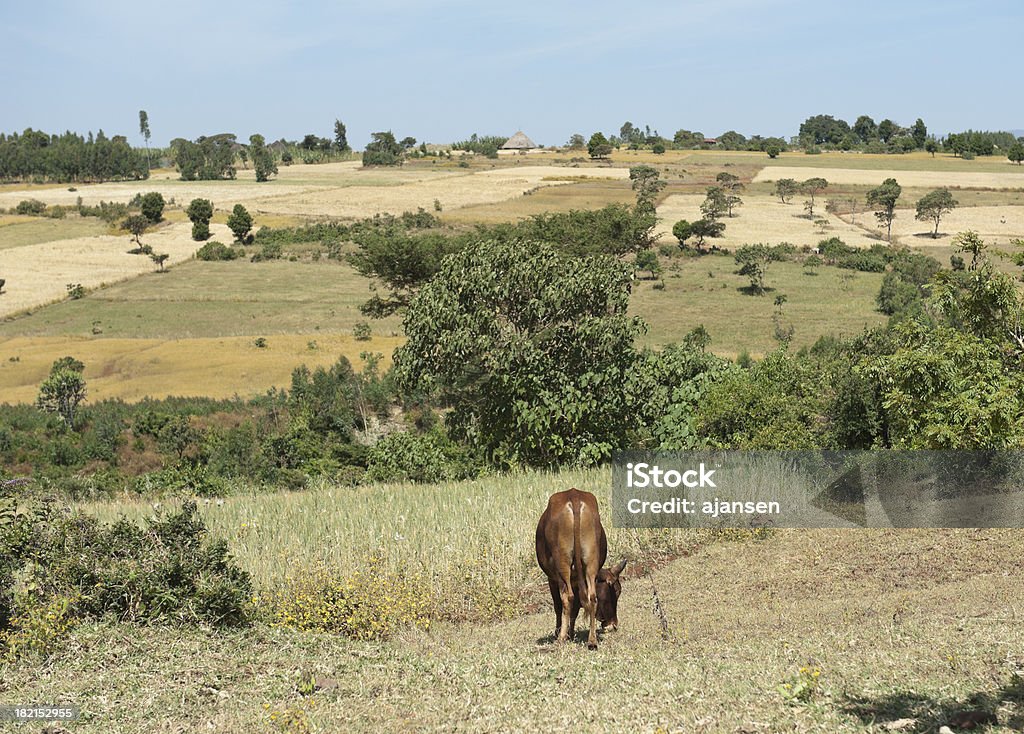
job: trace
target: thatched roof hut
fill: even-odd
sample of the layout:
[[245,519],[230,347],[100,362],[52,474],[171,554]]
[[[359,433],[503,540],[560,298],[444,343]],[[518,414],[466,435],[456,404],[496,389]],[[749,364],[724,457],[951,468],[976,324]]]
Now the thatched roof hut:
[[527,150],[534,149],[538,147],[532,140],[521,131],[517,131],[513,136],[506,141],[501,147],[502,150]]

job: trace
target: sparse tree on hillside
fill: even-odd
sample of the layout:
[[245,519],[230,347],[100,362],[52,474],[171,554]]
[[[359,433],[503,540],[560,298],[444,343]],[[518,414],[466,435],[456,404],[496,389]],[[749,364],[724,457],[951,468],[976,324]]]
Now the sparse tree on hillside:
[[782,151],[781,146],[777,143],[770,143],[765,146],[765,151],[769,158],[773,159],[777,158]]
[[165,272],[164,264],[169,257],[169,254],[165,253],[155,254],[155,253],[150,255],[151,260],[156,264],[158,268],[158,272]]
[[725,230],[725,224],[711,219],[703,218],[692,223],[690,229],[692,236],[696,238],[695,246],[700,252],[706,239],[720,237]]
[[149,148],[149,142],[151,135],[149,123],[148,114],[145,110],[139,110],[139,125],[140,133],[144,139],[147,153],[147,167],[151,167],[151,164]]
[[921,118],[918,118],[912,127],[910,133],[916,148],[923,148],[927,140],[927,127]]
[[727,212],[729,207],[725,191],[720,186],[710,187],[707,191],[706,198],[700,207],[702,213],[705,219],[714,221],[720,218]]
[[341,153],[346,153],[351,150],[350,146],[347,140],[347,130],[345,125],[340,119],[336,119],[334,125],[334,146],[337,151]]
[[815,195],[828,187],[828,181],[821,177],[813,177],[804,181],[800,187],[801,191],[809,196],[809,200],[805,204],[805,208],[808,212],[808,217],[812,219],[814,218]]
[[162,219],[162,215],[165,205],[165,201],[162,195],[158,192],[148,192],[142,197],[140,208],[142,215],[152,224],[159,223]]
[[270,150],[267,149],[264,137],[258,134],[250,135],[250,153],[253,163],[257,182],[264,182],[268,181],[270,175],[277,175],[278,169]]
[[793,179],[787,178],[783,178],[776,181],[775,192],[783,204],[788,203],[787,199],[795,195],[799,189],[799,184]]
[[629,177],[632,182],[632,188],[636,193],[637,205],[652,208],[654,207],[654,200],[659,192],[666,186],[665,182],[660,180],[660,175],[658,171],[649,165],[643,164],[629,168]]
[[567,144],[567,147],[572,150],[581,150],[586,147],[586,140],[582,134],[578,133],[574,133],[570,138]]
[[637,253],[634,265],[638,270],[650,272],[651,279],[657,278],[657,274],[661,272],[661,267],[657,253],[652,249],[648,249]]
[[1008,150],[1007,156],[1010,161],[1021,165],[1021,162],[1024,161],[1024,144],[1019,140],[1012,145]]
[[867,195],[867,205],[880,209],[874,213],[880,223],[887,227],[887,238],[891,243],[891,225],[895,215],[895,207],[903,189],[894,178],[888,178],[879,186],[869,191]]
[[934,222],[933,238],[937,238],[939,225],[942,217],[956,207],[958,203],[947,188],[940,188],[932,191],[921,198],[916,205],[916,219],[920,221],[926,221],[930,220]]
[[933,139],[928,139],[925,143],[924,147],[927,152],[931,154],[933,158],[939,149],[938,143]]
[[607,157],[612,151],[612,147],[602,132],[595,132],[591,137],[588,144],[588,151],[591,158],[600,159]]
[[413,137],[407,136],[400,141],[400,145],[406,150],[413,148],[416,144],[417,140]]
[[739,248],[734,255],[735,261],[739,267],[736,274],[748,277],[750,281],[749,292],[755,295],[762,295],[767,291],[764,280],[768,265],[772,259],[772,250],[764,244],[749,244]]
[[128,216],[123,222],[122,227],[132,235],[137,246],[141,249],[142,245],[140,238],[150,224],[150,220],[146,217],[140,214]]
[[723,188],[732,191],[741,191],[744,187],[738,176],[724,171],[716,175],[716,182]]
[[208,239],[210,235],[209,223],[213,215],[213,205],[210,200],[199,198],[192,200],[186,210],[186,214],[193,225],[192,232],[193,241],[202,241]]
[[253,224],[253,218],[241,203],[234,205],[231,215],[228,217],[227,224],[238,242],[245,244],[251,241],[251,232]]
[[84,365],[79,361],[69,357],[64,357],[54,362],[47,378],[40,386],[40,392],[35,405],[45,412],[57,414],[63,421],[67,430],[73,429],[77,408],[86,399],[86,383],[83,377]]
[[672,233],[677,239],[681,248],[685,247],[685,242],[692,234],[692,225],[686,220],[678,220],[673,226]]

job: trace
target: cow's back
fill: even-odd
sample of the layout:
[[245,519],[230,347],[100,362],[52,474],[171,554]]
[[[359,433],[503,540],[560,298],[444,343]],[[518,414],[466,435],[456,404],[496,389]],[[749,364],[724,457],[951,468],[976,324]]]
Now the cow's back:
[[[551,578],[558,560],[568,557],[570,566],[597,564],[593,568],[600,569],[605,562],[607,555],[607,540],[600,519],[596,497],[591,493],[572,488],[552,495],[539,521],[536,533],[536,549],[538,562],[542,570]],[[575,522],[579,522],[579,544],[576,543]]]

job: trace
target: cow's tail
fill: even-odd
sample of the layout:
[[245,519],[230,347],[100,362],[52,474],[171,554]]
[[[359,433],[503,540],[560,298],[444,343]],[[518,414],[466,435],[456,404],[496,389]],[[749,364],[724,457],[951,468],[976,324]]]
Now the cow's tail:
[[573,548],[574,564],[576,572],[578,584],[578,589],[581,596],[587,592],[586,580],[585,567],[581,537],[581,515],[585,507],[584,503],[578,499],[570,503],[573,515]]

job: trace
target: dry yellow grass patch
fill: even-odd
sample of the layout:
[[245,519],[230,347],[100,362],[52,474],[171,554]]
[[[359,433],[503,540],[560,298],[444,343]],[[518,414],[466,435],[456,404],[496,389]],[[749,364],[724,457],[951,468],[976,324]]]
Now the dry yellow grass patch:
[[309,191],[266,199],[260,202],[260,209],[274,213],[359,218],[382,212],[397,214],[422,208],[432,212],[435,199],[445,210],[512,199],[538,187],[564,185],[581,177],[627,179],[628,169],[568,169],[563,167],[531,165],[491,169],[472,173],[437,176],[396,186],[357,186]]
[[[0,250],[0,271],[7,282],[0,300],[0,317],[65,298],[67,283],[77,283],[88,289],[123,280],[156,269],[149,256],[127,254],[135,246],[129,236],[105,235],[55,241]],[[151,246],[155,253],[170,254],[167,266],[190,258],[201,244],[191,240],[191,224],[183,223],[170,225],[143,236],[143,242]],[[213,238],[230,243],[232,236],[226,226],[213,224],[211,228]]]
[[[782,204],[778,199],[761,196],[743,197],[744,205],[734,210],[736,216],[721,219],[726,225],[723,237],[706,241],[705,247],[712,244],[732,248],[751,243],[777,244],[785,241],[797,246],[815,245],[823,239],[836,236],[851,246],[869,246],[879,240],[870,237],[864,230],[824,211],[824,199],[821,199],[820,210],[816,207],[815,218],[829,219],[831,225],[823,232],[810,220],[805,217],[802,205],[798,203]],[[691,222],[701,218],[700,205],[704,200],[704,195],[670,195],[657,209],[659,220],[657,231],[663,235],[663,242],[675,242],[671,230],[675,222],[683,218]],[[857,214],[857,222],[870,217],[870,213]]]
[[892,227],[893,236],[907,246],[950,246],[956,233],[970,229],[979,233],[989,244],[1004,245],[1012,239],[1024,236],[1024,207],[1012,206],[979,206],[955,209],[941,219],[939,230],[939,238],[933,239],[930,235],[934,227],[933,221],[919,221],[914,218],[914,210],[897,210]]
[[866,170],[862,169],[794,166],[770,166],[762,169],[754,178],[754,182],[766,182],[789,178],[801,181],[813,176],[819,176],[834,184],[878,185],[887,178],[895,178],[903,187],[944,187],[979,188],[1024,188],[1024,173],[956,171],[896,170]]
[[256,347],[254,337],[199,338],[174,340],[55,337],[17,337],[0,341],[0,352],[6,359],[0,363],[0,403],[28,403],[36,400],[39,385],[45,378],[54,360],[69,354],[85,363],[89,401],[113,398],[135,401],[148,396],[158,398],[170,396],[248,397],[264,393],[268,388],[288,386],[293,369],[303,363],[310,367],[331,365],[344,355],[359,369],[361,352],[378,352],[384,355],[384,367],[389,366],[393,350],[403,339],[399,337],[375,337],[366,341],[356,341],[351,335],[317,334],[314,338],[308,335],[270,335],[264,348]]

